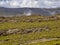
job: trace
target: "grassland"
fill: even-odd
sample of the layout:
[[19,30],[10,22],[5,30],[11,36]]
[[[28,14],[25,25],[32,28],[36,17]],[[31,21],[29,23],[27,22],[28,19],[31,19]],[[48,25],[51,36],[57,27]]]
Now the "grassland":
[[[0,17],[0,45],[56,45],[60,45],[60,19],[59,15],[55,16],[50,16],[52,17],[48,16],[50,17],[42,16],[38,16],[34,15],[36,16],[29,16],[15,17],[5,17],[7,18],[3,17]],[[1,31],[4,30],[11,30],[9,29],[13,30],[12,29],[24,30],[25,32],[23,33],[22,34],[17,32],[17,33],[10,34],[2,35]],[[49,41],[41,42],[34,43],[28,44],[28,42],[31,42],[35,40],[35,41],[40,39],[44,39],[45,37],[47,39],[52,38],[50,39],[54,38],[58,38],[59,39]],[[26,32],[27,28],[28,30],[32,29],[33,31],[37,28],[38,31],[25,33]],[[42,30],[40,31],[39,32],[40,27]],[[43,28],[44,28],[46,29],[42,29]],[[48,27],[46,28],[44,27]],[[27,44],[25,44],[25,43],[26,43]]]

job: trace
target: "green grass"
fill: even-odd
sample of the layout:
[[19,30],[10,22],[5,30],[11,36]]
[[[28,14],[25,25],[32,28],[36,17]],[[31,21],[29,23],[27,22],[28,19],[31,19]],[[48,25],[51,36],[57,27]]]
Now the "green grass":
[[36,43],[26,44],[23,45],[60,45],[60,40],[51,40],[53,41],[45,42],[40,42]]
[[37,27],[38,28],[46,26],[53,28],[53,29],[57,27],[59,28],[60,26],[60,20],[55,20],[57,21],[51,21],[45,22],[47,21],[43,22],[32,22],[34,23],[28,22],[4,22],[0,23],[0,30],[4,30],[7,29],[7,30],[11,28],[16,28],[20,29],[31,28]]
[[[8,30],[13,28],[20,29],[20,30],[23,29],[28,29],[35,28],[48,27],[51,29],[47,31],[45,30],[44,30],[40,32],[33,33],[23,34],[13,34],[5,36],[0,36],[0,45],[18,45],[22,43],[23,45],[26,41],[30,41],[42,38],[55,38],[60,37],[60,20],[50,21],[52,20],[48,21],[46,21],[36,22],[38,21],[34,22],[30,23],[32,22],[0,22],[0,30]],[[57,40],[55,40],[47,42],[42,42],[44,43],[40,42],[32,44],[25,44],[28,45],[55,45],[56,43],[60,44],[60,39],[56,41]],[[35,19],[37,19],[37,17],[33,17]],[[31,17],[27,17],[30,19]],[[20,19],[22,19],[21,17]],[[42,17],[41,16],[41,18],[42,18]],[[18,17],[18,19],[19,19],[19,18]],[[6,41],[7,40],[9,41]]]

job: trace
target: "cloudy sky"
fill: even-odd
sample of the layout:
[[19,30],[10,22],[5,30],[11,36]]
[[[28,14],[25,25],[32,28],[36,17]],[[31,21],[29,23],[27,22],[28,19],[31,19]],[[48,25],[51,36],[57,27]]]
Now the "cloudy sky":
[[0,7],[4,7],[11,8],[22,8],[26,7],[35,8],[53,8],[60,7],[60,0],[0,0]]

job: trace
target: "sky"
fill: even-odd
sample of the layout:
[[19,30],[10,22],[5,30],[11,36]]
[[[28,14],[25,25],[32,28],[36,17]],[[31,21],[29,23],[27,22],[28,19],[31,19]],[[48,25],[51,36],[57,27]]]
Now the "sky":
[[13,8],[26,8],[24,7],[31,8],[53,8],[60,7],[60,0],[0,0],[0,7]]

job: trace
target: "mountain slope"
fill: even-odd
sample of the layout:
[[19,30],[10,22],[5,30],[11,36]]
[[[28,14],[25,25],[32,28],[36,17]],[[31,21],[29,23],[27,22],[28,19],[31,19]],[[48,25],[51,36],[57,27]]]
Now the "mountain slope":
[[[31,13],[34,14],[47,15],[49,15],[60,14],[60,8],[49,8],[51,9],[43,8],[6,8],[0,7],[0,15],[12,15],[23,14],[29,12]],[[30,12],[30,11],[31,11],[32,12]]]

